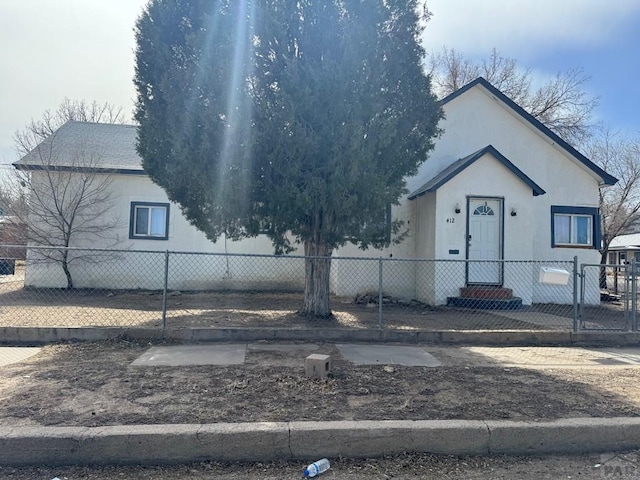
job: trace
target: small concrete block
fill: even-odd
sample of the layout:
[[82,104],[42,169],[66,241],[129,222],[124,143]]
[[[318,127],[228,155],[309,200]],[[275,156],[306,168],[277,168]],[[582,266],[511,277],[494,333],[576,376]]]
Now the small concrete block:
[[331,358],[329,355],[317,354],[312,354],[305,358],[305,371],[307,377],[318,378],[326,378],[331,370]]

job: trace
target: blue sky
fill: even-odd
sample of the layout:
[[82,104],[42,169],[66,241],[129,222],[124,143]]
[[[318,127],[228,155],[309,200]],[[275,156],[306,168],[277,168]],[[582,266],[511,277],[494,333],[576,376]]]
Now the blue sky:
[[[536,79],[541,82],[570,67],[582,67],[593,79],[586,85],[589,92],[600,97],[600,105],[596,112],[597,119],[612,128],[640,134],[640,17],[640,0],[439,0],[426,0],[433,17],[425,31],[425,46],[429,49],[441,49],[445,44],[472,58],[484,58],[494,46],[503,54],[517,59],[521,65],[531,68]],[[13,134],[31,120],[40,118],[46,109],[55,109],[64,98],[106,101],[122,106],[130,120],[135,96],[132,81],[133,74],[134,22],[147,0],[0,0],[0,140],[0,165],[0,172],[16,159],[12,140]]]
[[535,77],[540,81],[553,77],[557,72],[580,66],[592,78],[585,86],[590,94],[600,97],[600,104],[595,114],[597,120],[614,129],[619,129],[631,134],[640,134],[640,83],[640,0],[612,0],[607,2],[599,0],[426,0],[428,7],[433,14],[425,32],[425,45],[427,49],[440,49],[443,44],[454,48],[470,58],[480,59],[487,56],[494,47],[502,54],[517,59],[520,65],[531,68]]

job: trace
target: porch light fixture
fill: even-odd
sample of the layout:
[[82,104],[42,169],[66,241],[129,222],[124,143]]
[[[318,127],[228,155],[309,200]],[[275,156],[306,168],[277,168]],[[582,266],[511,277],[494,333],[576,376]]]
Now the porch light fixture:
[[517,216],[517,212],[515,208],[511,208],[510,215],[513,217]]
[[461,212],[461,208],[459,204],[460,203],[456,203],[455,208],[454,210],[456,214],[459,214]]

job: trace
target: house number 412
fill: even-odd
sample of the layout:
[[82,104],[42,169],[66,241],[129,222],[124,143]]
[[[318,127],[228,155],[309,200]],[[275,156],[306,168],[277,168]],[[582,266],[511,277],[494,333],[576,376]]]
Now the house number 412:
[[446,223],[455,223],[455,218],[453,217],[449,217],[446,219]]

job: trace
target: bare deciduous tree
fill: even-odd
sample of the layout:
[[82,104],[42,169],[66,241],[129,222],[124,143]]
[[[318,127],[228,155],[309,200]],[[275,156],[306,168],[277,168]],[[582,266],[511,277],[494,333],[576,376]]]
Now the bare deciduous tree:
[[640,138],[633,138],[618,132],[614,132],[605,129],[592,136],[589,142],[585,144],[584,148],[590,158],[602,168],[619,179],[615,185],[601,188],[599,201],[600,207],[603,242],[601,251],[602,257],[602,263],[606,263],[609,244],[616,236],[630,232],[640,220]]
[[15,216],[18,212],[22,211],[22,213],[26,212],[26,192],[23,190],[17,192],[13,189],[9,178],[0,178],[0,216]]
[[495,48],[488,57],[480,62],[475,62],[465,57],[458,51],[444,47],[441,51],[430,54],[428,67],[436,93],[441,98],[453,92],[481,75],[502,92],[569,143],[576,145],[588,138],[591,126],[590,121],[592,112],[598,103],[598,99],[589,95],[583,88],[590,78],[580,67],[561,72],[541,86],[534,89],[531,69],[520,66],[515,59],[502,56]]
[[15,135],[16,148],[21,155],[28,155],[15,164],[16,168],[13,186],[14,196],[25,190],[29,193],[26,197],[27,212],[15,213],[28,225],[27,238],[31,245],[50,247],[63,247],[59,249],[37,249],[37,255],[40,260],[59,263],[64,271],[68,290],[74,287],[70,264],[82,261],[99,261],[96,256],[92,256],[68,249],[73,245],[90,243],[98,238],[106,239],[111,247],[120,242],[113,230],[119,223],[118,217],[109,215],[115,201],[111,189],[112,173],[100,165],[104,152],[96,152],[83,142],[58,139],[58,129],[69,120],[118,123],[122,121],[122,112],[109,104],[78,102],[66,99],[55,112],[46,111],[40,121],[33,121]]
[[21,219],[26,217],[27,207],[27,197],[24,189],[16,190],[12,188],[10,178],[0,178],[0,258],[12,259],[17,258],[24,260],[26,253],[24,248],[16,248],[16,246],[22,246],[26,244],[26,225]]
[[95,101],[89,103],[84,100],[72,100],[65,98],[61,104],[55,111],[47,110],[43,113],[42,118],[38,120],[32,120],[25,127],[14,134],[14,145],[20,157],[24,156],[35,148],[43,141],[52,135],[65,123],[69,121],[78,121],[115,124],[124,122],[124,115],[121,107],[117,107],[107,102],[100,104]]

